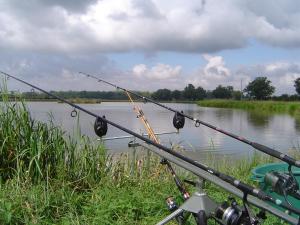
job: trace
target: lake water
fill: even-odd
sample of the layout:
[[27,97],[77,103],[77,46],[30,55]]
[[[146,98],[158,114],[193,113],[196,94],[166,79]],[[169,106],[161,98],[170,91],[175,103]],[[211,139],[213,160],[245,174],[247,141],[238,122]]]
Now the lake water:
[[[271,147],[283,152],[293,148],[300,148],[300,118],[295,118],[289,115],[281,114],[269,114],[229,109],[221,109],[201,107],[194,104],[177,104],[167,103],[168,106],[178,110],[182,110],[187,114],[206,122],[238,135],[243,136],[248,139]],[[164,135],[160,136],[161,143],[168,146],[176,144],[182,146],[188,153],[196,158],[202,154],[209,152],[219,156],[226,155],[230,155],[238,157],[242,155],[248,155],[253,153],[253,148],[247,145],[201,125],[197,129],[192,121],[186,120],[185,127],[181,129],[179,134]],[[79,118],[74,118],[69,115],[73,109],[69,105],[52,102],[29,102],[28,107],[33,118],[44,121],[49,121],[49,113],[53,114],[55,124],[59,125],[67,132],[71,134],[76,130],[78,122],[82,133],[87,135],[96,140],[97,138],[93,128],[94,118],[82,112],[79,114]],[[97,114],[106,116],[106,118],[134,131],[138,133],[145,133],[143,126],[133,111],[133,107],[130,103],[122,102],[104,102],[100,104],[81,104],[81,106]],[[173,113],[149,103],[139,103],[155,132],[174,132],[176,131],[172,124]],[[127,145],[130,139],[105,141],[106,147],[113,152],[129,151]],[[109,126],[106,137],[122,136],[127,134],[113,127]]]

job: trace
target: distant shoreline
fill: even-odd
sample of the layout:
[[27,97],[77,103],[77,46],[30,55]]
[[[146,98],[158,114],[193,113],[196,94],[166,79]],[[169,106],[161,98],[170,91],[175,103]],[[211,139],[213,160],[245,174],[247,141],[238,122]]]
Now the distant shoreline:
[[[73,99],[65,99],[73,103],[82,104],[100,104],[103,102],[129,102],[129,100],[123,100],[125,99],[120,100],[114,99],[92,99],[80,98],[77,98]],[[55,99],[47,99],[43,98],[39,99],[35,98],[33,99],[23,99],[27,102],[53,102],[64,103]],[[180,101],[159,101],[157,102],[170,103],[176,103],[191,104],[195,104],[198,102],[194,101],[182,100]],[[15,98],[10,98],[10,101],[19,101],[19,99]],[[144,101],[140,99],[136,99],[135,102],[142,102]]]

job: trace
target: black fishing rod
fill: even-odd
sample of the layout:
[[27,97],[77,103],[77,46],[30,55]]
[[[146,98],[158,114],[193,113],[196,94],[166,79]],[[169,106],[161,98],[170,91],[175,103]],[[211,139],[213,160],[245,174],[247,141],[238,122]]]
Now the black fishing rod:
[[[134,136],[150,145],[154,146],[182,160],[211,174],[232,185],[238,189],[243,193],[243,201],[245,205],[247,202],[247,196],[250,195],[262,200],[272,203],[300,216],[300,210],[286,203],[279,199],[273,197],[265,193],[261,190],[253,187],[231,176],[222,173],[216,170],[198,162],[178,153],[167,147],[153,141],[120,125],[109,120],[104,117],[106,116],[101,117],[94,113],[65,99],[55,95],[23,80],[7,73],[0,71],[4,75],[10,78],[14,79],[50,96],[73,107],[76,109],[84,112],[91,116],[95,117],[97,122],[104,124],[106,124],[106,131],[107,129],[107,124],[117,128],[129,134]],[[102,131],[99,133],[103,135]],[[106,133],[104,131],[104,136]],[[95,125],[96,128],[96,122]]]
[[[98,82],[102,82],[109,85],[121,90],[125,91],[137,97],[142,99],[146,102],[150,102],[175,113],[175,116],[179,117],[182,116],[186,118],[195,122],[195,126],[198,127],[201,125],[203,125],[224,134],[230,137],[240,141],[249,145],[256,149],[265,153],[281,160],[293,166],[300,167],[300,161],[293,158],[285,154],[274,149],[258,143],[248,140],[245,138],[226,131],[208,123],[200,120],[184,113],[183,112],[183,111],[180,112],[172,108],[158,102],[150,98],[141,95],[135,92],[131,91],[99,78],[93,75],[88,74],[83,72],[79,72],[79,73],[91,78],[96,79]],[[184,125],[184,120],[183,123]],[[180,127],[181,128],[184,126]]]

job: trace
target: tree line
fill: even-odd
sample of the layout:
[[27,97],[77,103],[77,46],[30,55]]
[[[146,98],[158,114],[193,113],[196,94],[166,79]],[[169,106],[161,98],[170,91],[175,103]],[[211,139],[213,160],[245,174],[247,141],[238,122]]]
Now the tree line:
[[[294,86],[297,94],[293,95],[284,94],[280,96],[272,96],[275,91],[275,87],[270,83],[272,82],[265,77],[257,77],[247,85],[245,89],[241,91],[239,90],[234,90],[233,86],[225,86],[219,85],[213,90],[206,90],[200,86],[196,87],[192,84],[188,84],[183,90],[170,90],[166,88],[162,89],[152,92],[136,92],[141,95],[152,98],[156,100],[165,101],[193,101],[198,100],[215,98],[220,99],[233,99],[237,100],[244,99],[251,99],[264,100],[271,99],[276,100],[291,101],[300,100],[300,78],[297,78],[294,82]],[[122,91],[51,91],[51,93],[59,96],[66,99],[82,98],[89,99],[118,100],[127,100],[128,98],[126,94]],[[49,96],[42,93],[34,92],[25,92],[21,94],[28,99],[49,99]]]

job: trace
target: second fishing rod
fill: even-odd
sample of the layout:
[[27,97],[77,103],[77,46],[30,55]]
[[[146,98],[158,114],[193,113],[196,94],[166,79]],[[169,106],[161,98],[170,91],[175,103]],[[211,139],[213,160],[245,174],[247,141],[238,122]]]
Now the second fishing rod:
[[[193,160],[165,146],[155,142],[131,130],[120,125],[105,118],[105,116],[100,117],[100,116],[88,110],[65,99],[51,93],[41,88],[34,85],[14,76],[4,72],[0,70],[0,73],[8,77],[18,81],[46,94],[56,99],[73,107],[78,110],[82,111],[91,116],[96,118],[95,124],[95,131],[97,135],[102,136],[106,134],[107,130],[107,124],[119,129],[149,144],[182,160],[186,163],[188,163],[201,169],[205,171],[214,176],[215,176],[239,189],[243,194],[243,202],[247,204],[247,196],[251,195],[260,199],[274,204],[282,207],[289,211],[294,213],[300,216],[300,210],[279,199],[273,197],[267,194],[263,191],[257,188],[255,188],[229,175],[222,173],[199,162]],[[99,124],[100,129],[96,129],[97,128],[97,124]]]
[[[79,73],[96,80],[99,82],[102,82],[108,85],[115,87],[115,88],[129,93],[139,98],[143,99],[144,102],[150,102],[156,105],[166,109],[175,113],[175,117],[179,118],[182,117],[186,118],[190,120],[194,121],[196,127],[203,125],[237,140],[249,145],[258,150],[279,159],[285,162],[290,165],[289,170],[290,171],[292,166],[300,167],[300,160],[296,160],[293,158],[285,154],[274,149],[258,143],[249,140],[244,137],[240,136],[224,130],[204,121],[201,120],[193,117],[177,110],[160,103],[150,98],[141,95],[135,92],[126,89],[110,82],[104,80],[96,76],[87,73],[81,72],[79,72]],[[179,129],[183,127],[184,123],[184,120],[182,126],[182,122],[179,126],[178,125]],[[173,125],[174,123],[174,119],[173,121]]]

